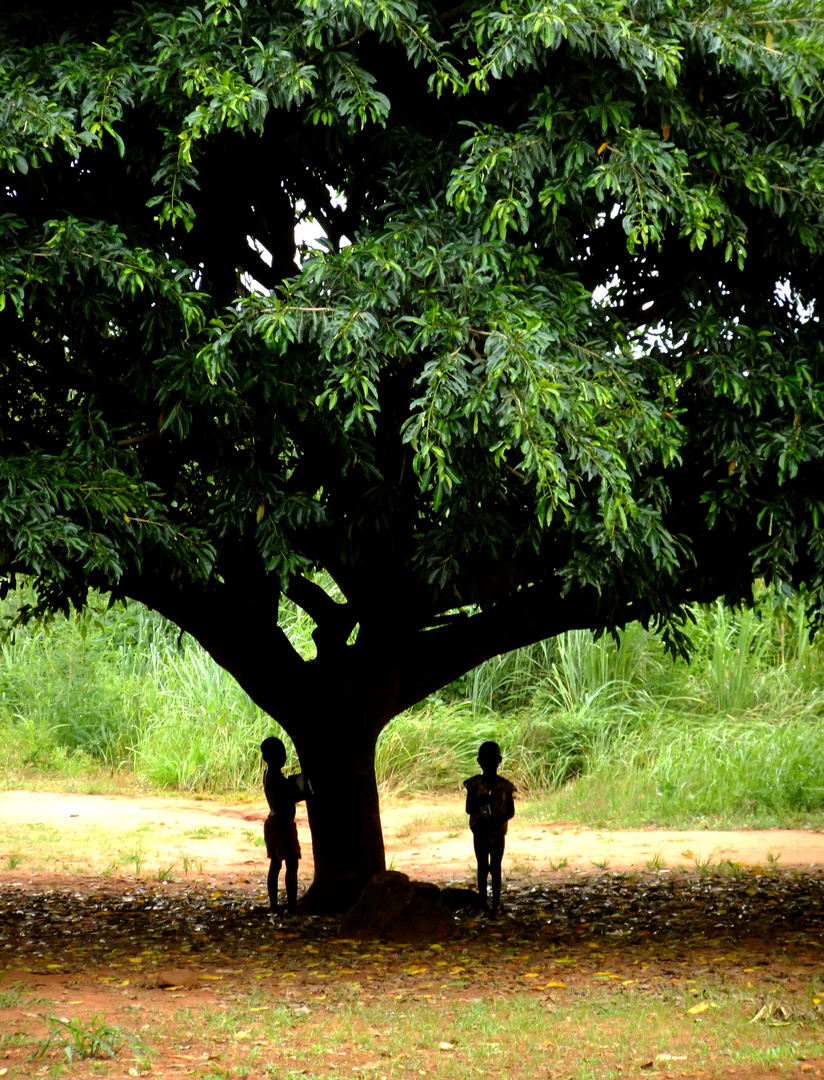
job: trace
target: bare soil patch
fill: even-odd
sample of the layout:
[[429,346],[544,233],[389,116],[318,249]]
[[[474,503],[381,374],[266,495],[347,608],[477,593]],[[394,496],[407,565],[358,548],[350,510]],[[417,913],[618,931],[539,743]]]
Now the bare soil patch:
[[[0,880],[47,887],[66,883],[82,889],[84,872],[95,878],[110,868],[110,884],[151,877],[171,866],[171,876],[190,885],[260,884],[268,865],[262,845],[262,822],[266,812],[265,803],[231,805],[205,799],[51,794],[20,791],[0,793]],[[582,828],[573,822],[532,822],[516,817],[510,825],[504,866],[508,881],[515,884],[542,879],[555,880],[605,870],[617,873],[675,872],[723,864],[802,871],[824,868],[824,834],[805,830],[663,830],[615,831]],[[459,795],[455,798],[383,806],[382,813],[388,865],[413,877],[444,884],[473,879],[474,869],[471,839]],[[314,875],[311,844],[304,806],[299,806],[297,820],[303,854],[299,879],[306,885]],[[79,846],[75,838],[93,829],[100,837],[99,847]],[[110,867],[138,850],[142,856],[139,870],[126,862]],[[60,841],[46,841],[47,830],[59,831]],[[20,829],[38,827],[20,840]],[[3,870],[11,855],[16,867]]]

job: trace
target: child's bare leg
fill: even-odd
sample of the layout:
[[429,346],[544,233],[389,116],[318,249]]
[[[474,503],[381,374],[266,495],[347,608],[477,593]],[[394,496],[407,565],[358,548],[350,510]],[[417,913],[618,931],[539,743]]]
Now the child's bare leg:
[[297,899],[298,875],[298,859],[286,859],[285,883],[287,898],[287,907],[289,911],[295,911]]
[[281,867],[281,861],[276,859],[271,859],[267,879],[267,888],[271,911],[277,911],[278,907],[278,879]]
[[487,880],[490,868],[489,851],[488,844],[480,837],[473,833],[474,848],[477,861],[477,873],[478,891],[483,910],[487,910]]
[[492,893],[492,904],[491,911],[494,915],[499,908],[501,889],[502,862],[505,846],[505,837],[500,837],[490,842],[489,857],[489,863]]

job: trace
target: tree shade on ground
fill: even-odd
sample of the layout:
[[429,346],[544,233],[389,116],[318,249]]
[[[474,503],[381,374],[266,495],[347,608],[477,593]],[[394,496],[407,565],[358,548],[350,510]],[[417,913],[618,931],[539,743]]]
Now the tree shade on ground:
[[[611,629],[633,618],[658,625],[673,648],[684,644],[683,605],[692,600],[746,600],[755,576],[819,596],[822,580],[822,367],[818,299],[822,284],[824,27],[806,3],[739,0],[720,9],[669,0],[432,5],[407,1],[128,3],[116,13],[92,0],[70,10],[35,1],[0,14],[2,388],[0,567],[6,587],[28,574],[39,591],[30,615],[82,604],[91,585],[154,607],[194,636],[289,733],[315,791],[309,807],[317,871],[310,902],[341,906],[384,861],[373,764],[376,736],[398,712],[491,656],[572,628]],[[314,618],[315,659],[301,659],[276,622],[283,593]],[[311,219],[324,230],[321,248],[295,247],[295,226]],[[319,585],[321,567],[339,591]]]

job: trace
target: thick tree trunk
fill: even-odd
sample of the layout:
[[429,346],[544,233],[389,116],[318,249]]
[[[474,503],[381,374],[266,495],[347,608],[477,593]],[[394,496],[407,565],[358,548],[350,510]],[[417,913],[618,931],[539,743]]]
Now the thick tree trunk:
[[355,724],[343,724],[336,731],[314,739],[298,738],[295,742],[302,770],[311,784],[312,792],[306,799],[312,838],[315,867],[313,883],[299,905],[311,911],[345,911],[350,907],[373,874],[385,869],[385,857],[375,770],[375,738],[358,731]]

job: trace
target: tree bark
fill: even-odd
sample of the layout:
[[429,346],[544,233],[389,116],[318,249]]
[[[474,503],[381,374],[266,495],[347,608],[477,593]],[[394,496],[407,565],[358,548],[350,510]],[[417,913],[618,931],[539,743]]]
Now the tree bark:
[[318,912],[344,911],[350,908],[373,874],[385,869],[385,856],[375,769],[375,737],[358,730],[358,723],[342,724],[332,735],[327,731],[313,739],[300,736],[294,740],[302,770],[313,789],[306,799],[315,866],[313,883],[300,902],[301,908]]

